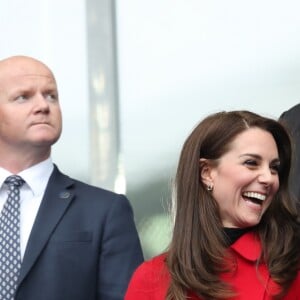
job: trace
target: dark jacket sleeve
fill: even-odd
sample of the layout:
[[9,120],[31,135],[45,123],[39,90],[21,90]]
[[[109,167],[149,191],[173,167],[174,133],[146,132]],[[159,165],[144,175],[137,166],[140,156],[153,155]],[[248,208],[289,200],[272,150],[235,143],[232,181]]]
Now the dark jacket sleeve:
[[118,201],[114,201],[114,203],[110,209],[104,227],[102,245],[102,249],[100,254],[99,269],[99,281],[98,298],[102,300],[123,300],[130,279],[134,271],[143,261],[143,256],[139,240],[134,221],[132,209],[129,202],[125,196],[120,195]]

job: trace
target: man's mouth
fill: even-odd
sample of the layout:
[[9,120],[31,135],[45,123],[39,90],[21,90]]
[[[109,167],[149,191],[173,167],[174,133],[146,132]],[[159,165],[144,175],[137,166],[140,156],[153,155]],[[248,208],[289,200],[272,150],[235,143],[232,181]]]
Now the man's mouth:
[[34,122],[31,124],[32,126],[39,125],[49,125],[49,123],[45,121],[42,121],[38,122]]

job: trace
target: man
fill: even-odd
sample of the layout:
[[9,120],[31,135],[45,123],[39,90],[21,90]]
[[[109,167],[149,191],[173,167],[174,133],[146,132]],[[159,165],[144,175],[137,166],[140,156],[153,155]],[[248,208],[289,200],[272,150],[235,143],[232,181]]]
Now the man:
[[[22,56],[15,56],[0,61],[0,210],[7,210],[6,202],[8,185],[6,178],[11,175],[17,174],[22,182],[13,196],[20,199],[20,250],[21,266],[16,277],[14,300],[123,300],[130,277],[137,266],[142,262],[143,258],[139,240],[135,226],[131,207],[126,197],[80,182],[61,173],[51,160],[51,146],[59,139],[62,128],[62,120],[56,81],[50,69],[41,62],[33,58]],[[10,266],[8,254],[1,254],[0,271],[2,299],[13,299],[4,292],[3,283],[6,279],[6,269]],[[1,222],[0,244],[5,237],[4,233],[12,224],[5,225],[5,217]]]
[[280,120],[289,130],[293,141],[294,149],[294,155],[292,165],[292,169],[290,181],[290,185],[293,194],[297,199],[300,206],[300,186],[299,182],[300,174],[300,104],[297,104],[286,111],[280,116]]

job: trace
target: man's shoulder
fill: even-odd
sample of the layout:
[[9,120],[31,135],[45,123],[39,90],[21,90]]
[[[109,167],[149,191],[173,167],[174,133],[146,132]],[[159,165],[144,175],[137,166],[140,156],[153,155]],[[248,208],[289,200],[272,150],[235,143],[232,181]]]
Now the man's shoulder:
[[99,194],[98,193],[108,196],[113,197],[119,196],[120,195],[111,190],[104,188],[99,185],[99,186],[75,178],[69,177],[73,182],[75,188],[79,189],[83,189],[88,191]]
[[109,206],[115,205],[117,202],[119,206],[120,205],[126,203],[127,205],[128,200],[126,196],[122,194],[119,194],[113,191],[87,183],[77,179],[71,179],[73,180],[73,184],[72,189],[78,200],[82,199],[87,200],[98,203],[105,204],[105,203]]
[[62,188],[63,187],[73,193],[78,200],[84,199],[85,200],[100,202],[102,203],[107,202],[111,204],[115,201],[127,202],[128,200],[126,196],[122,194],[119,194],[113,191],[85,182],[84,181],[70,176],[63,173],[56,167],[56,169],[53,174],[53,178],[49,182],[50,185],[55,186]]
[[281,114],[280,119],[284,120],[288,120],[292,118],[293,118],[293,121],[295,117],[296,119],[294,120],[298,120],[299,119],[300,109],[300,103],[298,104],[297,104],[285,111]]

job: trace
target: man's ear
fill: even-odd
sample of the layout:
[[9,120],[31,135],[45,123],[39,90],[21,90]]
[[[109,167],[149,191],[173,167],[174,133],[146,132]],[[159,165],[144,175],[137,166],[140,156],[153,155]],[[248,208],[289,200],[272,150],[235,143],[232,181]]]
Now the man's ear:
[[213,185],[212,174],[211,175],[212,170],[212,166],[210,165],[209,160],[204,158],[200,158],[199,162],[200,166],[200,174],[201,180],[205,186],[210,187],[214,186]]

